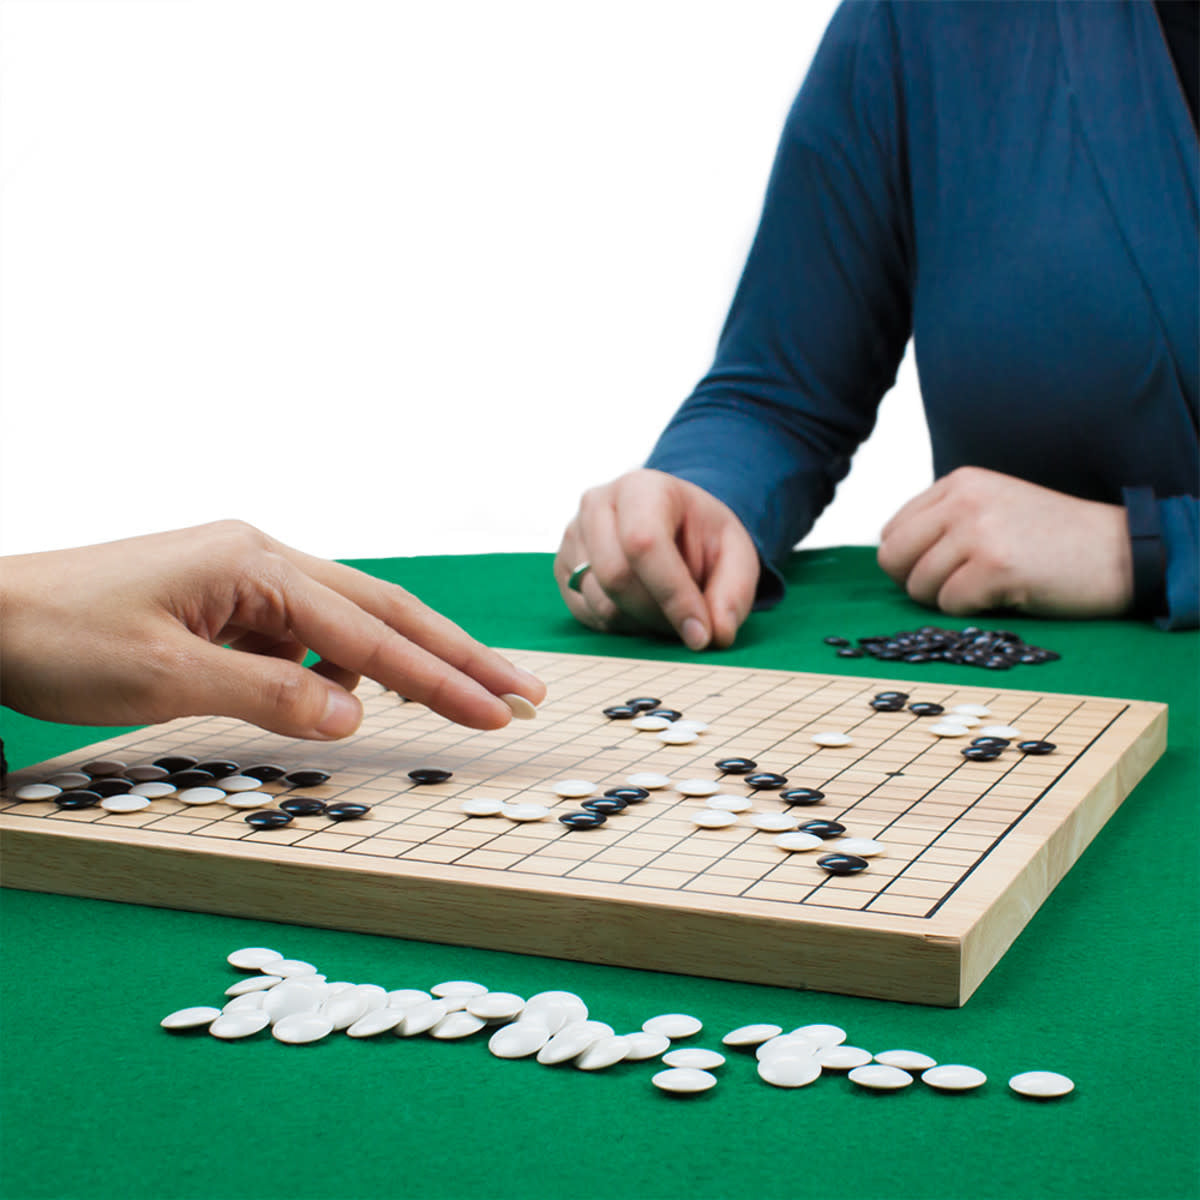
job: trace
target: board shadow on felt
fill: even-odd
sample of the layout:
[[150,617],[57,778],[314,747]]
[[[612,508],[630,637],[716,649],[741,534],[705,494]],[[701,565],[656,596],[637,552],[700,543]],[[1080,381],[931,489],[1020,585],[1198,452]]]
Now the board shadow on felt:
[[[1107,819],[1163,750],[1167,710],[1158,704],[963,685],[923,684],[920,698],[946,705],[973,703],[1059,749],[1039,758],[1008,752],[992,762],[967,762],[958,739],[937,739],[911,711],[877,712],[867,702],[888,680],[547,652],[511,651],[506,654],[547,681],[550,693],[536,720],[489,732],[469,731],[371,684],[361,686],[365,721],[352,738],[315,747],[224,718],[193,718],[127,734],[12,775],[0,806],[6,885],[613,964],[942,1005],[963,1004]],[[330,770],[330,782],[299,791],[324,800],[367,803],[367,817],[342,823],[300,816],[283,828],[255,830],[223,803],[190,808],[169,796],[134,814],[61,810],[52,802],[14,803],[15,789],[101,756],[139,764],[170,753]],[[577,807],[552,792],[553,781],[582,777],[602,791],[646,770],[679,780],[718,777],[716,759],[747,755],[796,786],[819,788],[826,800],[796,818],[835,818],[854,836],[883,841],[888,851],[857,876],[831,877],[807,854],[789,854],[743,819],[725,829],[696,828],[693,817],[706,803],[665,786],[594,829],[571,831],[553,818]],[[692,744],[671,745],[603,715],[603,708],[648,694],[710,727]],[[551,819],[528,822],[464,815],[462,801],[478,797],[551,805]],[[433,786],[415,784],[407,772],[420,767],[449,768],[453,778]],[[821,729],[849,732],[851,745],[819,748],[810,738]],[[786,811],[771,791],[752,794],[758,812]],[[751,794],[743,778],[725,776],[722,791]]]

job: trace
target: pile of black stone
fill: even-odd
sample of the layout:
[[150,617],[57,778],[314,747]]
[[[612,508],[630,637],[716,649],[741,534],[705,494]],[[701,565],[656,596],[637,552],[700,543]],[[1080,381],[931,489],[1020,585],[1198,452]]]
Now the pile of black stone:
[[910,663],[943,662],[981,667],[993,670],[1006,670],[1018,664],[1038,665],[1058,660],[1061,656],[1053,651],[1026,643],[1018,634],[1005,630],[988,630],[973,625],[957,630],[926,625],[918,629],[857,638],[855,644],[843,637],[830,636],[823,639],[825,643],[836,648],[838,657],[847,658],[871,657],[883,661],[901,661]]

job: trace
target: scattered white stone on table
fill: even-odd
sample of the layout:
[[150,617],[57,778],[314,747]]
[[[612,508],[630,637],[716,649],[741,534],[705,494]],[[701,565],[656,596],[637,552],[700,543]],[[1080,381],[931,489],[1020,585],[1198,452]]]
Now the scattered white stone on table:
[[987,1080],[986,1074],[976,1068],[960,1064],[947,1064],[933,1067],[924,1071],[921,1076],[922,1081],[934,1088],[954,1091],[969,1090],[983,1085]]
[[331,995],[321,1003],[319,1012],[329,1020],[335,1030],[347,1029],[368,1012],[366,998],[353,989]]
[[387,1006],[389,993],[386,988],[373,984],[360,984],[354,985],[358,994],[366,1000],[366,1011],[370,1012]]
[[856,1085],[875,1090],[896,1090],[909,1086],[913,1081],[913,1076],[901,1068],[876,1063],[872,1063],[852,1069],[847,1076]]
[[318,1009],[324,994],[316,989],[300,985],[290,985],[286,982],[263,993],[251,993],[243,997],[237,997],[231,1004],[263,996],[262,1006],[269,1014],[274,1023],[291,1015],[307,1012],[314,1012]]
[[862,857],[871,857],[881,855],[886,852],[886,845],[870,838],[844,838],[836,843],[834,849],[840,852]]
[[587,1004],[576,994],[566,991],[544,991],[527,998],[522,1014],[524,1018],[531,1020],[539,1020],[545,1024],[552,1036],[570,1023],[586,1020],[588,1016]]
[[654,1016],[643,1022],[642,1029],[647,1032],[660,1033],[673,1040],[691,1036],[701,1031],[704,1025],[697,1017],[681,1013],[668,1013]]
[[269,1021],[272,1017],[266,1006],[266,996],[264,991],[245,993],[232,997],[222,1008],[222,1014],[246,1011],[261,1011],[266,1013]]
[[525,1002],[523,998],[515,993],[499,992],[488,992],[468,998],[466,1005],[466,1011],[474,1016],[487,1021],[503,1020],[510,1021],[518,1017],[523,1010]]
[[614,1036],[614,1030],[604,1022],[585,1020],[568,1025],[546,1041],[537,1053],[537,1061],[545,1066],[567,1061],[577,1057],[601,1039]]
[[797,818],[781,812],[767,812],[763,813],[752,813],[747,820],[755,829],[766,832],[782,833],[788,831],[795,831],[798,822]]
[[510,804],[502,805],[501,815],[515,822],[529,822],[542,820],[550,815],[551,809],[542,805],[530,804]]
[[663,1055],[662,1060],[668,1067],[688,1067],[711,1071],[725,1064],[726,1060],[725,1056],[716,1051],[700,1047],[682,1047],[671,1050]]
[[574,1065],[580,1070],[601,1070],[613,1065],[626,1057],[629,1042],[625,1036],[612,1034],[598,1039],[577,1057]]
[[960,724],[941,721],[937,723],[926,726],[927,731],[938,738],[958,737],[965,736],[968,731],[967,727]]
[[244,809],[267,808],[271,807],[276,803],[277,797],[269,793],[258,791],[243,792],[224,795],[226,806],[239,810]]
[[1045,1071],[1030,1071],[1013,1076],[1008,1082],[1009,1087],[1018,1094],[1032,1098],[1045,1099],[1056,1098],[1069,1094],[1074,1088],[1074,1083],[1069,1077],[1055,1072]]
[[347,1036],[358,1038],[367,1038],[393,1030],[404,1019],[404,1010],[390,1007],[386,1007],[367,1012],[346,1029]]
[[178,800],[187,806],[200,806],[225,801],[227,794],[217,787],[201,786],[186,789],[178,794]]
[[151,800],[142,796],[135,796],[130,793],[126,793],[102,798],[100,802],[100,807],[107,812],[120,814],[136,812],[151,806]]
[[127,764],[118,760],[111,760],[99,759],[83,764],[81,770],[93,778],[118,775],[126,770]]
[[837,1026],[828,1024],[811,1024],[799,1027],[791,1031],[791,1036],[805,1037],[816,1043],[819,1047],[824,1048],[845,1043],[847,1035],[845,1030]]
[[815,1057],[797,1052],[773,1056],[759,1061],[757,1067],[758,1076],[771,1085],[782,1088],[794,1088],[806,1086],[820,1077],[822,1069]]
[[838,731],[822,731],[811,735],[810,739],[814,744],[824,747],[844,747],[852,744],[852,739],[848,734]]
[[284,960],[284,955],[276,950],[263,947],[245,947],[230,953],[226,960],[229,964],[237,969],[250,971],[263,969],[276,962]]
[[819,1042],[806,1036],[790,1033],[774,1037],[763,1042],[757,1046],[755,1054],[758,1061],[765,1061],[771,1058],[786,1055],[805,1055],[813,1057],[823,1048]]
[[63,789],[81,787],[92,781],[90,776],[80,772],[62,772],[51,777],[45,782]]
[[698,739],[698,733],[689,728],[681,729],[673,726],[657,734],[657,739],[664,744],[673,745],[685,745],[693,743]]
[[979,718],[985,718],[991,716],[991,710],[985,706],[980,704],[965,703],[953,706],[950,710],[951,714],[972,716]]
[[988,736],[1005,738],[1010,740],[1022,737],[1021,731],[1015,727],[1008,725],[991,725],[980,728],[978,731],[981,736]]
[[874,1057],[877,1063],[896,1067],[909,1071],[922,1071],[937,1065],[936,1060],[929,1056],[920,1052],[901,1049],[879,1052]]
[[721,791],[721,784],[713,780],[694,778],[681,781],[675,785],[677,791],[686,796],[695,797],[712,797]]
[[562,798],[582,798],[592,795],[596,789],[596,784],[590,781],[578,779],[565,779],[554,782],[551,786],[553,791]]
[[756,1046],[782,1034],[782,1027],[774,1024],[766,1023],[757,1023],[739,1027],[725,1034],[722,1039],[723,1044],[734,1047],[743,1047]]
[[424,1033],[431,1029],[448,1014],[450,1010],[446,1002],[438,998],[414,1006],[405,1010],[403,1020],[395,1026],[395,1031],[398,1036],[408,1037]]
[[499,800],[481,797],[464,799],[460,805],[460,810],[467,815],[473,817],[488,817],[500,815],[505,803]]
[[862,1048],[844,1045],[837,1045],[823,1048],[815,1055],[823,1069],[834,1070],[847,1070],[866,1065],[872,1062],[872,1053]]
[[708,796],[705,802],[708,808],[737,813],[750,811],[753,807],[753,802],[749,797],[725,793]]
[[425,1002],[433,998],[429,992],[418,989],[398,989],[387,992],[387,1008],[405,1009],[410,1008],[417,1004]]
[[270,973],[288,979],[303,976],[314,975],[318,972],[315,965],[302,960],[280,958],[269,963]]
[[545,1025],[538,1021],[521,1020],[501,1027],[489,1038],[488,1049],[496,1057],[507,1059],[523,1058],[539,1052],[550,1040],[550,1035]]
[[450,1012],[433,1026],[430,1033],[433,1038],[440,1040],[453,1040],[470,1036],[486,1027],[486,1021],[465,1011]]
[[681,1094],[699,1093],[710,1089],[717,1084],[717,1077],[708,1072],[693,1068],[670,1068],[659,1072],[652,1076],[652,1084],[661,1090]]
[[774,839],[774,844],[785,851],[792,852],[802,852],[815,850],[823,845],[823,840],[815,835],[797,831],[782,833]]
[[135,784],[130,790],[129,794],[143,797],[151,800],[164,798],[175,793],[176,789],[174,785],[161,781],[146,781]]
[[504,693],[499,697],[508,707],[515,718],[523,720],[531,720],[536,718],[538,710],[534,704],[521,695],[514,693]]
[[263,974],[249,977],[229,986],[225,991],[224,995],[233,997],[268,989],[283,981],[281,976]]
[[135,782],[159,781],[165,778],[169,773],[166,769],[150,763],[132,765],[125,770],[125,777]]
[[233,775],[216,780],[214,785],[227,793],[237,793],[261,790],[262,781],[253,777],[242,775]]
[[658,1057],[670,1048],[671,1040],[664,1035],[639,1031],[625,1035],[629,1044],[626,1053],[626,1060],[637,1061]]
[[196,1028],[210,1025],[222,1014],[219,1009],[208,1006],[194,1006],[176,1011],[163,1018],[160,1023],[162,1028],[174,1031]]
[[486,994],[489,989],[484,985],[474,981],[466,980],[449,980],[434,985],[430,990],[433,996],[440,999],[460,996],[469,998]]
[[329,1035],[333,1030],[333,1026],[329,1019],[315,1012],[301,1012],[291,1014],[277,1021],[272,1028],[272,1034],[279,1041],[290,1044],[304,1044],[317,1041]]
[[738,823],[738,815],[733,812],[705,808],[692,813],[691,817],[693,824],[701,828],[714,829],[730,827]]
[[270,1024],[269,1014],[262,1010],[244,1009],[236,1012],[223,1012],[209,1027],[209,1034],[223,1040],[234,1040],[250,1036],[259,1032]]
[[627,777],[626,782],[631,786],[644,788],[648,790],[656,790],[669,786],[671,782],[670,778],[661,774],[650,772],[637,772]]
[[630,722],[631,727],[640,731],[651,732],[661,731],[670,727],[671,721],[666,717],[644,714],[633,718]]
[[53,784],[45,783],[34,783],[21,786],[13,794],[15,800],[25,802],[50,800],[61,794],[63,789]]

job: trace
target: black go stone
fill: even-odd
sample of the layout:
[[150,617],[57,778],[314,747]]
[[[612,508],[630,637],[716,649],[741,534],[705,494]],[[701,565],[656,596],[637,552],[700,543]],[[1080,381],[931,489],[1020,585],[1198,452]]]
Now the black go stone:
[[199,763],[195,769],[209,772],[215,778],[225,778],[240,773],[239,763],[229,760],[214,760]]
[[604,796],[583,801],[580,807],[594,813],[609,815],[623,811],[627,808],[628,802],[619,798]]
[[989,735],[987,736],[981,736],[973,739],[971,745],[975,747],[994,747],[998,749],[1004,749],[1010,745],[1010,739]]
[[193,768],[199,762],[196,758],[184,755],[168,755],[155,760],[153,764],[171,773]]
[[423,785],[443,783],[452,777],[452,771],[439,768],[418,768],[408,772],[408,777],[415,783]]
[[757,762],[751,759],[742,757],[730,757],[715,761],[715,765],[718,770],[730,775],[743,775],[755,771],[757,767]]
[[882,691],[875,695],[874,699],[881,701],[891,701],[903,704],[909,700],[909,694],[901,691]]
[[178,770],[167,776],[165,782],[170,783],[178,789],[182,789],[210,784],[216,779],[215,775],[208,771],[197,768]]
[[909,663],[944,662],[973,666],[991,670],[1006,670],[1017,664],[1039,664],[1058,660],[1060,656],[1055,652],[1026,644],[1016,633],[1006,630],[988,630],[972,625],[959,630],[928,626],[913,630],[902,630],[895,633],[856,638],[857,648],[844,644],[847,639],[825,638],[826,643],[835,647],[836,655],[848,657],[864,654],[885,661],[904,661]]
[[604,823],[606,818],[603,813],[592,811],[585,812],[575,812],[564,814],[557,819],[569,830],[579,830],[596,828]]
[[626,701],[626,705],[637,713],[644,713],[660,707],[662,703],[661,699],[650,697],[636,697]]
[[787,806],[808,806],[820,804],[825,798],[824,793],[816,789],[805,787],[798,787],[785,790],[781,792],[779,797]]
[[1000,757],[1003,747],[990,745],[971,745],[961,750],[962,756],[973,761],[992,761]]
[[647,711],[645,715],[662,717],[673,722],[681,719],[683,715],[681,711],[668,708],[655,708],[657,709]]
[[97,793],[103,798],[128,793],[133,786],[133,782],[127,779],[115,778],[94,779],[88,786],[87,790]]
[[280,802],[279,809],[295,817],[304,816],[317,816],[326,813],[326,802],[314,797],[290,797]]
[[625,705],[609,706],[603,710],[603,715],[612,720],[620,720],[629,719],[636,715],[635,711],[632,707]]
[[340,822],[358,819],[366,815],[370,810],[371,806],[356,802],[340,802],[326,807],[324,815],[334,822]]
[[281,778],[287,773],[284,767],[272,764],[259,764],[242,770],[241,774],[257,779],[263,783],[273,782]]
[[860,658],[864,657],[864,653],[861,649],[847,646],[839,649],[837,652],[837,657],[850,659],[853,658]]
[[866,859],[848,854],[828,854],[817,859],[817,865],[833,875],[848,875],[855,874],[867,869],[869,864]]
[[91,789],[70,789],[62,792],[53,799],[60,809],[69,810],[83,809],[95,806],[101,801],[102,797],[99,792]]
[[800,825],[798,830],[826,839],[846,833],[846,827],[840,822],[829,820],[811,820]]
[[774,790],[785,787],[788,781],[784,775],[768,772],[756,772],[745,777],[746,784],[756,790]]
[[266,829],[284,827],[293,821],[292,815],[287,812],[274,809],[252,811],[244,817],[244,821],[252,827]]
[[945,711],[942,705],[930,702],[914,702],[908,706],[910,711],[916,716],[920,717],[941,716]]
[[826,636],[823,640],[824,644],[835,647],[844,648],[850,645],[849,641],[842,637],[830,635],[832,636]]
[[633,786],[625,786],[608,789],[602,794],[606,798],[621,800],[628,804],[640,803],[648,799],[650,794],[647,789]]
[[284,776],[284,782],[296,787],[310,787],[319,786],[329,781],[331,773],[323,770],[310,768],[303,768],[290,772]]
[[882,712],[897,712],[902,710],[905,703],[901,700],[883,699],[875,698],[869,702],[872,709]]
[[1037,756],[1051,753],[1056,749],[1056,745],[1047,741],[1035,740],[1018,742],[1017,748],[1024,754]]

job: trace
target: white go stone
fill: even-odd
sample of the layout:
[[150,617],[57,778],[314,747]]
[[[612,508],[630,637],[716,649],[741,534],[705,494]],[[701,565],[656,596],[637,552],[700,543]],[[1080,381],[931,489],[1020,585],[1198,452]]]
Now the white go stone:
[[209,1027],[208,1033],[213,1036],[223,1040],[235,1040],[256,1034],[269,1025],[270,1021],[269,1015],[261,1009],[257,1010],[244,1009],[240,1011],[222,1013]]
[[757,1074],[766,1082],[776,1087],[785,1088],[795,1088],[809,1085],[821,1076],[822,1068],[814,1056],[798,1053],[790,1053],[773,1056],[758,1062]]
[[960,724],[967,728],[971,728],[980,724],[980,718],[964,713],[956,711],[952,711],[943,715],[942,720],[947,723]]
[[130,795],[140,796],[150,800],[161,799],[174,794],[177,790],[174,785],[161,781],[146,781],[134,785],[130,790]]
[[470,817],[488,817],[500,815],[504,806],[503,801],[481,797],[464,799],[459,806],[461,811]]
[[102,798],[99,806],[107,812],[119,814],[136,812],[151,806],[151,802],[148,798],[127,793]]
[[823,1047],[814,1039],[794,1033],[778,1036],[767,1040],[759,1044],[755,1052],[756,1059],[761,1062],[775,1057],[796,1055],[814,1057]]
[[288,979],[317,974],[317,968],[312,964],[302,960],[288,959],[281,958],[270,963],[270,973]]
[[913,1082],[913,1076],[901,1068],[875,1063],[853,1068],[848,1074],[848,1078],[857,1085],[874,1090],[898,1090],[908,1086]]
[[487,1021],[503,1020],[510,1021],[518,1017],[522,1012],[525,1002],[523,998],[515,993],[499,992],[488,992],[468,998],[466,1005],[466,1011],[474,1016]]
[[626,782],[631,786],[644,788],[648,790],[656,790],[669,786],[671,782],[670,778],[661,774],[650,772],[637,772],[627,777]]
[[624,1035],[628,1043],[628,1047],[625,1058],[631,1061],[639,1061],[658,1057],[668,1050],[671,1044],[670,1039],[663,1035],[639,1031]]
[[484,985],[474,981],[466,980],[449,980],[434,985],[430,990],[433,996],[440,999],[444,999],[452,997],[463,997],[468,998],[485,995],[489,989]]
[[924,1071],[921,1076],[923,1082],[936,1089],[956,1091],[971,1090],[984,1084],[987,1080],[986,1074],[976,1068],[960,1064],[947,1064],[933,1067]]
[[62,789],[81,787],[91,782],[91,777],[81,772],[62,772],[51,777],[44,782]]
[[699,720],[686,718],[682,718],[672,723],[672,728],[681,731],[685,730],[697,734],[702,734],[708,731],[710,727],[707,723]]
[[300,1013],[315,1012],[319,1007],[323,996],[313,988],[285,984],[278,985],[264,993],[251,993],[246,996],[236,998],[231,1004],[263,996],[261,1003],[264,1010],[268,1012],[272,1021],[277,1022],[289,1016]]
[[281,976],[263,974],[254,976],[239,981],[229,986],[225,991],[225,995],[233,997],[269,989],[283,981]]
[[694,1068],[670,1068],[659,1072],[652,1076],[652,1084],[661,1090],[681,1094],[697,1093],[709,1090],[717,1084],[717,1078],[709,1072]]
[[663,1055],[662,1060],[669,1067],[695,1068],[710,1071],[720,1067],[726,1062],[725,1056],[716,1051],[700,1047],[682,1047],[671,1050]]
[[966,703],[953,706],[949,711],[953,714],[970,716],[980,718],[985,718],[991,716],[991,711],[986,706],[979,704]]
[[575,1065],[578,1069],[590,1071],[604,1069],[625,1059],[628,1048],[628,1039],[623,1035],[610,1035],[597,1040],[575,1059]]
[[980,728],[978,732],[982,736],[989,736],[1005,738],[1010,740],[1019,738],[1023,736],[1020,730],[1013,726],[1000,724],[1001,725],[990,725]]
[[594,782],[578,779],[565,779],[554,782],[551,786],[553,791],[562,798],[583,798],[591,795],[597,790]]
[[234,951],[228,955],[226,960],[229,964],[237,969],[251,971],[264,969],[274,963],[284,960],[284,955],[273,949],[262,947],[246,947]]
[[501,809],[501,815],[513,821],[520,822],[529,822],[542,820],[550,815],[551,809],[542,805],[530,804],[504,804]]
[[250,776],[238,775],[233,775],[216,780],[215,786],[227,793],[234,793],[254,791],[261,789],[263,782]]
[[940,738],[959,737],[964,736],[968,731],[966,726],[956,723],[942,721],[925,727],[930,734]]
[[544,1043],[537,1053],[537,1061],[545,1066],[567,1061],[576,1058],[601,1039],[614,1036],[614,1030],[604,1022],[585,1020],[568,1025]]
[[1074,1088],[1074,1083],[1069,1077],[1055,1072],[1045,1071],[1029,1071],[1014,1076],[1008,1081],[1008,1085],[1014,1092],[1027,1097],[1042,1099],[1056,1098],[1069,1094]]
[[317,1041],[329,1035],[333,1030],[333,1026],[329,1019],[315,1012],[303,1012],[292,1014],[276,1022],[271,1031],[276,1040],[289,1044],[304,1044]]
[[937,1065],[936,1060],[930,1056],[920,1052],[901,1049],[896,1049],[878,1053],[873,1057],[877,1063],[896,1067],[909,1071],[922,1071]]
[[150,763],[144,764],[138,764],[128,767],[125,772],[125,777],[135,782],[161,781],[170,773],[165,769]]
[[681,1013],[659,1014],[646,1020],[642,1026],[643,1031],[662,1034],[673,1040],[691,1036],[701,1031],[704,1025],[697,1017]]
[[738,815],[732,812],[707,808],[692,813],[692,823],[700,828],[714,829],[730,827],[738,823]]
[[174,1031],[196,1028],[210,1025],[222,1014],[219,1009],[208,1006],[194,1006],[176,1011],[163,1018],[160,1023],[162,1028]]
[[872,839],[864,838],[846,838],[837,842],[835,847],[837,851],[861,857],[871,857],[881,855],[886,852],[886,846],[882,843]]
[[397,1009],[407,1009],[430,1000],[432,997],[430,993],[419,989],[398,989],[387,992],[387,1007]]
[[386,988],[374,984],[357,984],[356,991],[365,999],[367,1012],[378,1010],[387,1006],[389,994]]
[[694,778],[681,781],[676,786],[676,790],[685,796],[696,797],[712,797],[721,791],[721,784],[712,780]]
[[504,693],[499,697],[508,707],[515,718],[523,720],[531,720],[536,718],[538,710],[534,704],[521,695],[513,693]]
[[657,739],[664,744],[673,745],[685,745],[693,743],[698,739],[698,733],[692,729],[688,728],[681,729],[673,726],[657,734]]
[[347,1029],[367,1012],[366,998],[352,988],[330,996],[320,1005],[319,1012],[329,1020],[335,1030]]
[[790,852],[802,852],[815,850],[823,845],[823,840],[815,835],[797,831],[782,833],[774,839],[774,844],[784,850]]
[[815,744],[822,747],[844,747],[852,744],[852,738],[846,733],[839,731],[822,731],[812,734],[810,740]]
[[17,801],[28,802],[50,800],[62,793],[63,789],[53,784],[45,783],[35,783],[24,785],[16,790],[13,795]]
[[225,805],[235,809],[252,809],[270,807],[275,803],[277,797],[271,794],[259,791],[250,791],[225,795]]
[[552,1036],[570,1024],[588,1019],[588,1009],[586,1003],[576,994],[566,991],[546,991],[535,994],[527,999],[521,1016],[529,1020],[538,1020],[545,1024]]
[[706,800],[707,807],[717,810],[727,811],[737,813],[750,811],[754,804],[749,797],[733,794],[723,793],[709,796]]
[[782,1026],[768,1023],[757,1023],[739,1027],[726,1033],[721,1040],[723,1044],[733,1047],[745,1047],[756,1046],[782,1034]]
[[630,721],[631,727],[640,731],[653,732],[661,731],[670,727],[671,722],[667,717],[646,715],[639,715]]
[[272,1014],[266,1008],[266,995],[260,991],[247,993],[232,997],[222,1008],[222,1014],[249,1011],[260,1011],[265,1013],[269,1022]]
[[408,1037],[424,1033],[431,1029],[449,1013],[450,1009],[445,1001],[436,999],[412,1006],[405,1010],[403,1018],[395,1027],[395,1031],[398,1036]]
[[756,830],[779,833],[796,830],[798,822],[796,818],[781,812],[766,812],[764,813],[752,813],[747,820]]
[[404,1010],[386,1007],[366,1013],[346,1029],[347,1035],[354,1038],[364,1038],[371,1037],[393,1030],[404,1019]]
[[496,1057],[506,1059],[524,1058],[539,1052],[550,1040],[550,1034],[545,1025],[538,1021],[523,1020],[501,1027],[492,1034],[488,1043],[488,1049]]
[[430,1033],[433,1038],[440,1040],[454,1040],[470,1036],[486,1027],[486,1021],[465,1011],[450,1012],[433,1026]]
[[845,1043],[847,1035],[846,1031],[838,1026],[827,1024],[811,1024],[796,1028],[790,1032],[792,1036],[804,1037],[816,1043],[819,1047],[824,1048]]
[[201,786],[186,789],[178,794],[178,800],[187,806],[201,806],[220,802],[226,800],[226,793],[217,787]]
[[817,1059],[823,1069],[832,1070],[848,1070],[872,1063],[872,1053],[862,1048],[844,1045],[837,1045],[824,1048],[817,1053]]

